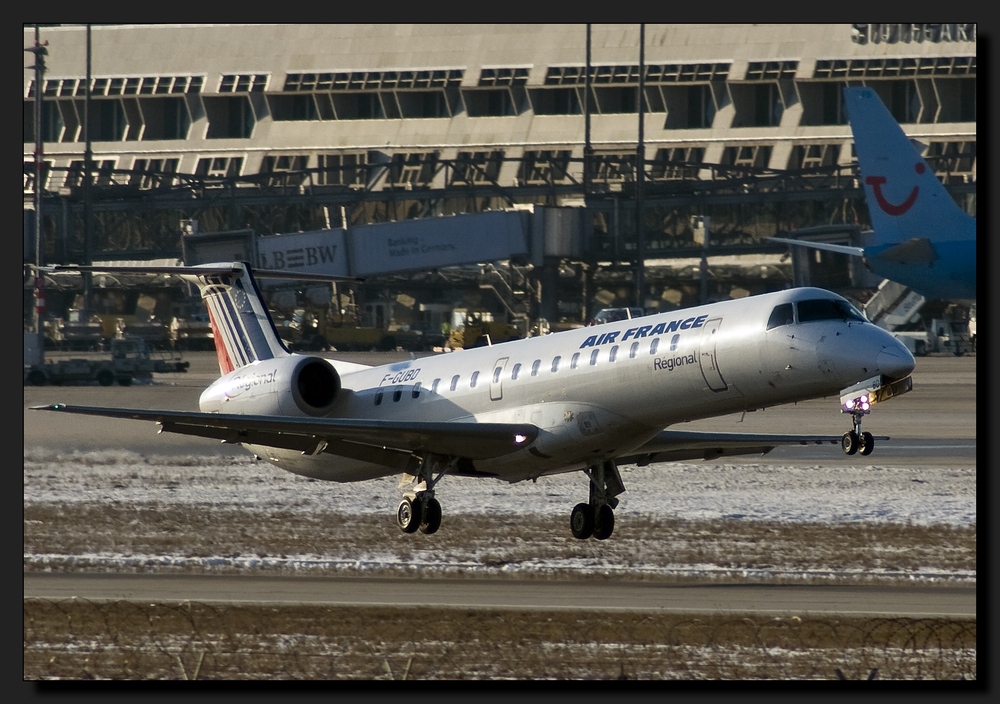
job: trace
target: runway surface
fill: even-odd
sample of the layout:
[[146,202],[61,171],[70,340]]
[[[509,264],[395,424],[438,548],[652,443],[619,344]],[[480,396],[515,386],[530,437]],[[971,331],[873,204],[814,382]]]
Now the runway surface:
[[320,578],[267,576],[86,574],[33,573],[24,574],[24,596],[59,599],[182,601],[269,604],[319,604],[330,605],[431,606],[484,609],[550,609],[652,611],[676,613],[749,613],[778,616],[843,615],[955,618],[976,616],[976,587],[929,587],[925,588],[768,585],[691,585],[603,581],[492,580]]

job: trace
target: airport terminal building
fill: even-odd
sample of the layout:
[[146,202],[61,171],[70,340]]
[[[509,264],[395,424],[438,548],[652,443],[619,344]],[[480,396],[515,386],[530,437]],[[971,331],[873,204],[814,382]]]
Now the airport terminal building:
[[[756,237],[844,218],[843,200],[861,197],[851,176],[852,138],[842,101],[844,85],[872,85],[911,138],[919,140],[944,182],[966,194],[974,211],[976,168],[976,24],[847,24],[415,24],[244,24],[92,25],[89,36],[85,25],[42,26],[36,31],[47,51],[42,87],[43,190],[52,199],[57,241],[49,255],[73,259],[73,213],[79,212],[87,144],[92,149],[92,185],[117,191],[116,206],[94,200],[94,210],[124,210],[123,201],[166,207],[202,220],[202,231],[250,226],[262,235],[530,205],[589,208],[583,241],[550,253],[626,263],[638,256],[663,257],[698,249],[693,216],[711,212],[718,243],[737,254]],[[23,71],[25,208],[35,190],[35,70]],[[208,213],[191,215],[191,204],[239,190],[257,211],[214,223]],[[260,204],[273,196],[304,198],[319,221],[261,216]],[[719,208],[770,202],[770,223],[735,222]],[[36,26],[23,26],[24,47],[34,46]],[[628,225],[639,207],[646,214],[639,226]],[[779,198],[774,192],[790,190],[806,195]],[[89,108],[90,135],[83,126]]]

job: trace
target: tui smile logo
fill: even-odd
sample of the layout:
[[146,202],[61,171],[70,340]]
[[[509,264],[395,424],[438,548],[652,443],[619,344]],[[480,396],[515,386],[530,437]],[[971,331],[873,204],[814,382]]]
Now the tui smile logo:
[[[908,211],[916,201],[919,191],[919,186],[914,186],[907,198],[901,203],[897,205],[892,203],[887,200],[881,189],[882,184],[886,183],[887,179],[883,176],[870,176],[865,179],[865,183],[871,186],[876,200],[880,208],[889,215],[896,216],[902,215]],[[923,174],[925,167],[922,162],[918,162],[915,166],[915,170],[918,175]]]

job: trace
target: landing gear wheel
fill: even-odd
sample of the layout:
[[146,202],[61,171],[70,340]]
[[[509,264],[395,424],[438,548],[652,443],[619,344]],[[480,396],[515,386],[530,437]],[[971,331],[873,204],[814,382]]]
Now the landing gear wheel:
[[869,432],[866,431],[861,434],[860,443],[860,454],[865,456],[869,455],[873,452],[875,445],[874,436]]
[[857,453],[859,449],[860,441],[858,434],[852,430],[843,435],[842,440],[842,450],[848,455],[853,455]]
[[608,504],[602,504],[598,509],[593,535],[597,540],[604,540],[610,537],[613,533],[615,522],[614,511]]
[[593,534],[595,522],[594,513],[589,504],[581,503],[575,506],[571,514],[571,530],[574,537],[578,539],[587,539]]
[[420,531],[428,535],[436,532],[440,526],[442,515],[442,510],[440,504],[436,499],[432,497],[423,503],[422,512],[422,520],[419,527]]
[[406,533],[413,533],[419,528],[421,521],[420,503],[411,501],[408,497],[402,500],[399,505],[397,511],[397,522],[400,528]]

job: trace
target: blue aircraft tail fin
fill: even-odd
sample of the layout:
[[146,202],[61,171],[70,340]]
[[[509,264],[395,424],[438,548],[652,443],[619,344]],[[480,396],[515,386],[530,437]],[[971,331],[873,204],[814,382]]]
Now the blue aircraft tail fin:
[[877,244],[896,243],[916,238],[926,238],[932,241],[968,239],[975,228],[975,220],[958,205],[914,146],[871,87],[845,87],[845,101],[867,203]]

